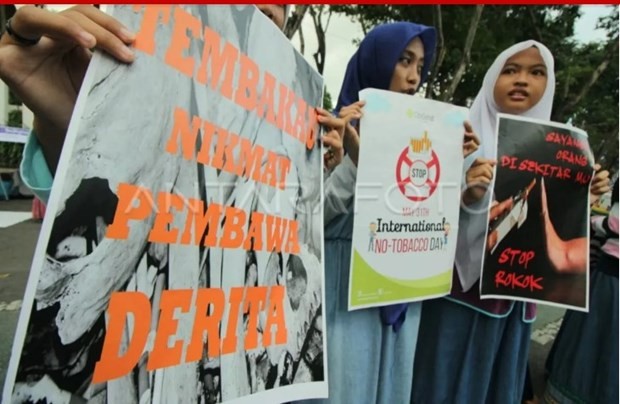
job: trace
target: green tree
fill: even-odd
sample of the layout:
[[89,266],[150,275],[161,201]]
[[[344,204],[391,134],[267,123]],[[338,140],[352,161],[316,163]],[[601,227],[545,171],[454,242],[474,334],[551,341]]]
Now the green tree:
[[618,145],[619,106],[618,75],[619,70],[618,59],[618,7],[616,6],[610,10],[610,14],[599,21],[599,27],[607,31],[607,41],[584,44],[576,44],[568,42],[559,45],[556,52],[556,70],[558,79],[552,119],[560,122],[571,121],[574,125],[587,131],[594,156],[604,167],[614,172],[618,172]]
[[334,107],[332,100],[331,94],[328,91],[326,87],[324,88],[323,99],[323,108],[327,110],[327,111],[331,111]]
[[[19,165],[23,151],[24,145],[19,143],[0,142],[0,167],[5,168],[17,168]],[[9,112],[7,126],[14,127],[22,127],[22,115],[20,110],[13,110]]]

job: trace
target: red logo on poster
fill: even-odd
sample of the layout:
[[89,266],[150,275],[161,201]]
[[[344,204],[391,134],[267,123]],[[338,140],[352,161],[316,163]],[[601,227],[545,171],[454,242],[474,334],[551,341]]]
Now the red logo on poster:
[[397,160],[396,171],[396,178],[399,189],[404,196],[409,200],[418,202],[428,199],[435,191],[438,185],[440,176],[440,164],[438,156],[432,149],[432,144],[425,131],[423,138],[417,139],[411,139],[410,145],[404,149]]

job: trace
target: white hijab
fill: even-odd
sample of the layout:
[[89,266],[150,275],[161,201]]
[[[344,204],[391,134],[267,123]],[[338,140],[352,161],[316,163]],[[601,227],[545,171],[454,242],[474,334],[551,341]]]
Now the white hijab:
[[[500,112],[494,99],[494,90],[495,84],[507,60],[514,55],[531,47],[537,47],[547,68],[547,85],[541,100],[533,107],[519,116],[548,120],[551,116],[555,87],[554,59],[548,48],[542,44],[533,40],[529,40],[514,45],[502,52],[495,60],[484,77],[483,84],[470,109],[470,119],[474,130],[480,139],[480,148],[466,159],[464,163],[464,174],[476,158],[481,157],[489,159],[495,159],[497,154],[495,129],[497,113]],[[456,255],[456,268],[464,292],[469,290],[480,277],[483,258],[484,240],[487,224],[487,214],[491,193],[487,192],[484,198],[477,203],[461,209],[459,223],[459,228]]]

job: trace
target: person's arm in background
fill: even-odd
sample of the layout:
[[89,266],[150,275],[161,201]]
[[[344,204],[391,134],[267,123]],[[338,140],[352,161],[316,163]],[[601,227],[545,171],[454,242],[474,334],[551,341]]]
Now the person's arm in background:
[[27,140],[20,165],[20,175],[23,182],[42,202],[46,204],[49,198],[53,182],[53,175],[49,167],[44,154],[43,148],[38,141],[36,133],[32,131]]
[[101,49],[122,62],[129,63],[134,60],[134,54],[128,46],[135,38],[121,23],[92,6],[77,6],[58,13],[31,6],[20,7],[10,21],[11,33],[5,32],[0,40],[0,77],[34,114],[33,130],[25,148],[23,161],[20,167],[23,180],[42,200],[46,201],[62,150],[68,126],[83,79],[92,54],[91,49]]
[[619,254],[618,247],[619,217],[618,194],[618,183],[617,179],[613,187],[611,205],[608,215],[604,216],[593,216],[591,220],[592,232],[595,233],[591,236],[600,239],[600,251],[606,254],[617,258]]

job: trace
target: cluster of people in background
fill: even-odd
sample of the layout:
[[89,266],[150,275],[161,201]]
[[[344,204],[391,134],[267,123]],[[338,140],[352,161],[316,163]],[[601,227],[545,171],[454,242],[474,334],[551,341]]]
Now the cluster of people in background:
[[[503,300],[480,300],[478,283],[486,216],[477,209],[461,209],[452,294],[445,298],[350,312],[346,309],[353,220],[353,203],[360,142],[363,137],[355,123],[364,115],[364,102],[358,99],[359,90],[374,88],[413,94],[424,84],[433,61],[437,39],[435,29],[406,21],[379,25],[367,33],[349,62],[334,112],[321,111],[317,119],[327,129],[322,141],[330,149],[324,161],[327,172],[324,183],[326,315],[330,403],[519,403],[523,399],[532,323],[536,314],[535,304]],[[21,170],[23,179],[42,200],[47,201],[77,95],[93,48],[101,49],[125,64],[135,59],[130,45],[135,38],[122,24],[92,6],[79,6],[57,13],[29,6],[18,9],[0,43],[0,76],[35,114],[34,128],[25,149]],[[612,208],[607,216],[593,217],[591,235],[600,239],[600,252],[591,272],[589,313],[567,312],[547,364],[548,377],[546,391],[540,399],[549,403],[618,403],[618,182],[613,187]],[[494,148],[496,117],[499,112],[550,121],[556,84],[553,53],[544,44],[531,40],[513,45],[499,54],[488,70],[470,111],[469,122],[463,122],[464,187],[462,205],[471,207],[488,202],[496,160]],[[592,202],[611,189],[608,171],[598,169],[591,184]],[[261,5],[257,6],[282,30],[288,13],[288,5]],[[515,88],[524,93],[525,97],[512,97]]]

